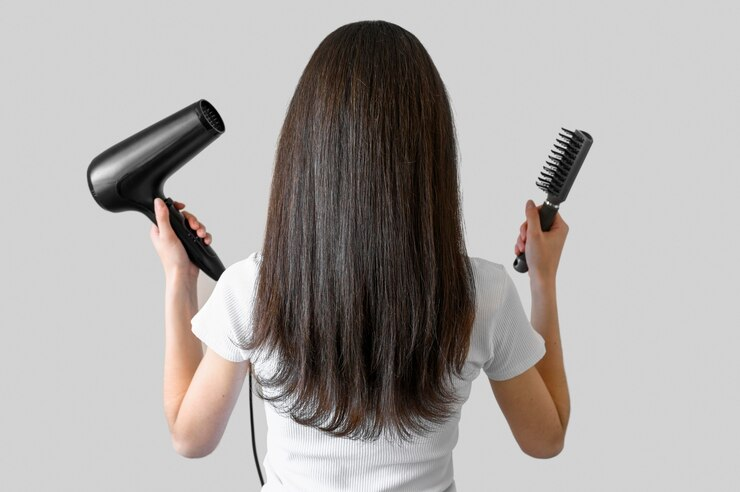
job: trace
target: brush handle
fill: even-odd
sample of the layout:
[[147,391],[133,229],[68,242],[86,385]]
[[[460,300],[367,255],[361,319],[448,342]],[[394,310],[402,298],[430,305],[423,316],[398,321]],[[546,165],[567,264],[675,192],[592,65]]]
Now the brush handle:
[[[549,231],[554,221],[555,216],[558,211],[558,206],[552,206],[546,201],[539,210],[539,217],[542,231]],[[526,273],[528,270],[528,266],[526,260],[525,253],[523,252],[518,255],[513,264],[515,270],[521,273]]]

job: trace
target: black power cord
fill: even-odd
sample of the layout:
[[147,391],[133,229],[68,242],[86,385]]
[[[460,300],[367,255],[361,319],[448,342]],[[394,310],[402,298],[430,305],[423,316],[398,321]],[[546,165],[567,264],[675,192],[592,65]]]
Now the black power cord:
[[253,414],[252,393],[252,377],[251,370],[250,368],[249,379],[249,401],[250,423],[251,433],[252,447],[257,471],[261,485],[263,486],[264,482],[259,462],[255,439],[255,434]]

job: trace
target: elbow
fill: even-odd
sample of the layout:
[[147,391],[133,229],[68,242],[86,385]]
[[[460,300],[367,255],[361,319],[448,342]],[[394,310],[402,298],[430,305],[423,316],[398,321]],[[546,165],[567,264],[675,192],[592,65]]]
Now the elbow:
[[564,447],[563,445],[558,445],[560,446],[556,446],[545,448],[544,447],[533,452],[524,452],[533,458],[542,459],[550,459],[555,457],[559,455],[562,451]]
[[177,454],[183,457],[191,459],[203,458],[211,454],[214,449],[210,447],[200,446],[193,445],[193,444],[181,439],[177,439],[173,437],[172,442],[173,447]]
[[538,459],[549,459],[558,456],[564,448],[564,444],[565,438],[564,434],[560,434],[559,436],[539,443],[538,446],[529,448],[522,448],[522,451],[529,456]]

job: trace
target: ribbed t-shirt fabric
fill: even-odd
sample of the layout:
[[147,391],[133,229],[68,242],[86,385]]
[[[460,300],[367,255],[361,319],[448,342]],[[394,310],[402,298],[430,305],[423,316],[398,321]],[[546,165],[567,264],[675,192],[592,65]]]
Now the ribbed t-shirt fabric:
[[[512,279],[502,265],[478,257],[470,257],[475,279],[477,308],[468,355],[461,378],[455,378],[455,388],[461,399],[450,419],[427,436],[417,436],[409,443],[401,443],[382,437],[375,441],[362,441],[336,437],[297,423],[270,402],[264,402],[267,424],[267,449],[263,464],[265,483],[261,492],[292,491],[429,491],[454,492],[453,451],[458,439],[458,426],[462,404],[469,398],[472,381],[483,371],[491,380],[505,380],[521,374],[542,358],[546,352],[544,339],[530,324]],[[253,304],[261,253],[255,252],[246,258],[229,266],[221,276],[209,298],[192,319],[192,332],[211,349],[227,360],[238,362],[250,360],[256,375],[269,375],[274,368],[273,362],[260,354],[243,350],[236,344],[248,339],[252,329],[250,315]]]

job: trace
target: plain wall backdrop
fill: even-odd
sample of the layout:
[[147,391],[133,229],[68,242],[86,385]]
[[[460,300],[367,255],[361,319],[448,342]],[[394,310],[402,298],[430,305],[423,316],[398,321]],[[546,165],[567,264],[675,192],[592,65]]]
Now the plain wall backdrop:
[[[275,148],[285,111],[303,69],[321,40],[339,26],[358,20],[381,19],[399,24],[419,37],[437,66],[451,97],[460,149],[460,171],[468,253],[503,264],[514,279],[527,312],[530,307],[529,279],[513,270],[514,246],[528,197],[541,204],[545,196],[534,184],[560,127],[584,129],[594,136],[594,145],[561,212],[570,227],[558,274],[559,318],[572,410],[564,452],[550,460],[537,460],[520,452],[482,372],[463,411],[454,463],[457,489],[514,491],[737,490],[740,398],[737,311],[740,273],[737,202],[740,122],[740,3],[732,1],[350,2],[39,2],[4,2],[0,9],[2,239],[2,330],[4,350],[0,362],[0,489],[11,491],[176,491],[259,490],[249,437],[247,383],[217,451],[200,460],[183,459],[172,447],[163,410],[164,274],[149,237],[150,222],[140,213],[106,213],[92,199],[84,176],[91,160],[103,150],[203,97],[222,114],[227,132],[168,180],[164,193],[185,203],[214,236],[213,246],[228,266],[262,247]],[[265,450],[264,402],[255,398],[258,446],[262,460]],[[215,283],[201,273],[199,288],[201,306]]]

